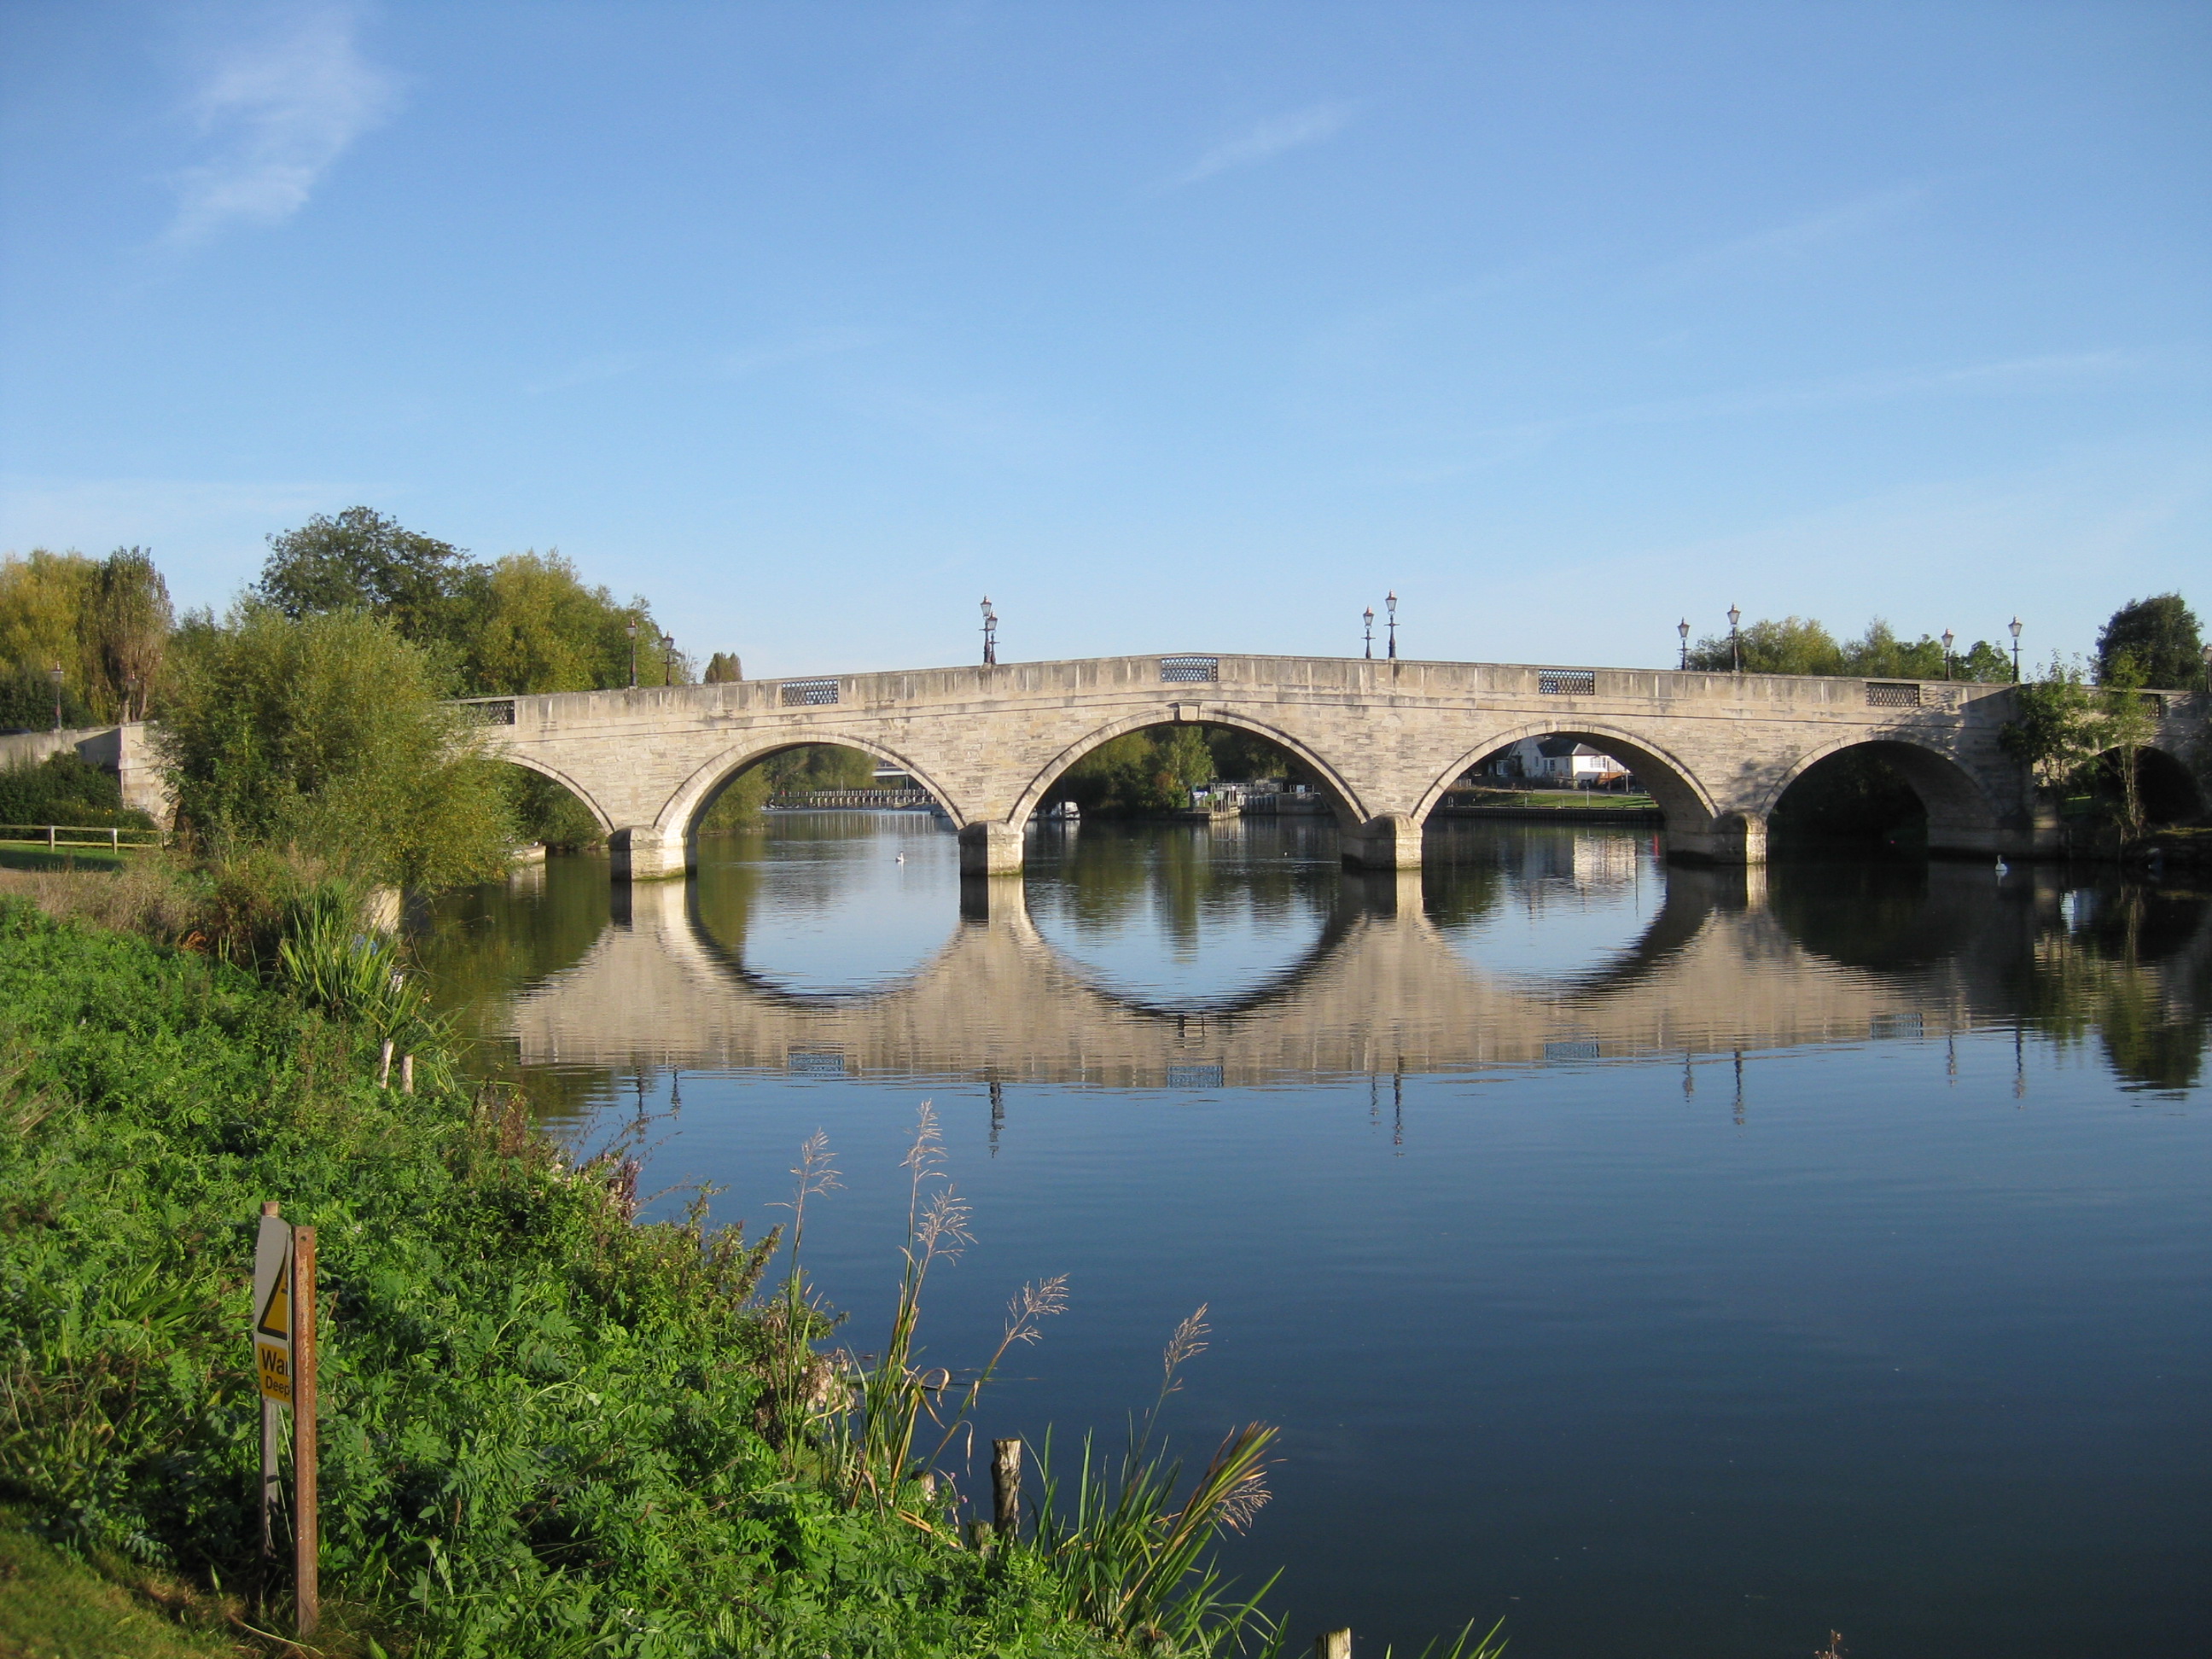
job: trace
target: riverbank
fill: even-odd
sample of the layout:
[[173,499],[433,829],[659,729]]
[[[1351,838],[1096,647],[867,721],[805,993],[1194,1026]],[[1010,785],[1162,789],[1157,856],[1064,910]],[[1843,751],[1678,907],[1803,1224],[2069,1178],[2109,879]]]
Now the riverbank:
[[623,1146],[576,1158],[537,1131],[516,1092],[465,1085],[432,1033],[416,1030],[418,1094],[376,1086],[378,1021],[335,1012],[207,956],[0,902],[0,1254],[8,1432],[0,1443],[0,1484],[41,1535],[82,1562],[119,1556],[221,1593],[226,1640],[283,1628],[287,1589],[254,1547],[255,1399],[244,1334],[254,1224],[264,1199],[319,1231],[325,1314],[322,1410],[325,1650],[414,1655],[760,1654],[1091,1656],[1117,1651],[1043,1550],[967,1548],[945,1486],[848,1483],[852,1467],[799,1449],[769,1395],[775,1365],[792,1353],[752,1295],[775,1245],[702,1222],[638,1223],[635,1169]]

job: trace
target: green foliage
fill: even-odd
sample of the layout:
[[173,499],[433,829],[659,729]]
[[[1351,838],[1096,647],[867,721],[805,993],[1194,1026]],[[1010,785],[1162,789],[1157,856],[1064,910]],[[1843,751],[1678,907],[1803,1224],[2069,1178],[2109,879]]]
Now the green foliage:
[[[0,732],[32,732],[52,729],[56,725],[56,695],[47,672],[30,665],[11,669],[0,665]],[[65,682],[61,690],[59,726],[66,729],[79,729],[100,724],[94,712],[82,701],[74,684]]]
[[[1729,672],[1740,644],[1742,672],[1748,673],[1932,679],[1946,678],[1945,650],[1940,640],[1923,634],[1910,642],[1899,637],[1886,619],[1875,617],[1859,638],[1840,642],[1819,622],[1791,616],[1780,620],[1762,619],[1743,625],[1735,642],[1726,634],[1705,636],[1688,650],[1688,666],[1694,671]],[[1961,649],[1954,646],[1948,676],[1961,680],[2002,681],[2011,678],[2010,659],[2000,647],[1984,640]]]
[[503,780],[517,838],[523,842],[540,842],[555,850],[574,850],[597,844],[605,833],[589,809],[571,792],[552,779],[520,765],[503,768]]
[[702,676],[702,683],[710,684],[741,682],[743,678],[741,660],[735,653],[718,652],[714,653],[708,666]]
[[307,1006],[365,1027],[378,1037],[400,1040],[410,1048],[435,1041],[445,1034],[428,1013],[427,995],[419,981],[405,973],[398,942],[391,935],[364,927],[362,896],[343,883],[325,883],[306,891],[292,904],[276,952],[277,983]]
[[143,712],[146,697],[155,690],[172,616],[167,589],[146,549],[118,548],[104,561],[34,549],[27,557],[0,557],[0,730],[36,730],[52,726],[55,698],[49,672],[56,665],[63,669],[63,725],[71,726],[94,725]]
[[701,816],[697,826],[699,834],[724,834],[757,823],[760,811],[773,794],[823,790],[855,790],[873,787],[876,760],[870,753],[841,745],[818,744],[792,748],[769,757],[729,781]]
[[160,740],[183,823],[209,848],[285,846],[363,879],[434,889],[495,876],[504,870],[514,836],[501,767],[485,755],[465,712],[441,702],[431,659],[383,620],[355,610],[293,619],[270,605],[244,602],[221,624],[202,617],[180,631]]
[[1108,741],[1072,765],[1054,787],[1053,798],[1073,800],[1086,816],[1107,817],[1153,814],[1188,809],[1192,790],[1214,777],[1214,757],[1203,731],[1194,725],[1182,724],[1131,732]]
[[74,750],[64,750],[37,763],[12,764],[0,769],[0,824],[54,824],[149,829],[153,823],[145,813],[123,807],[118,782],[111,774],[86,762]]
[[531,552],[507,556],[491,566],[471,566],[459,581],[447,636],[460,663],[462,682],[474,696],[617,689],[629,684],[630,624],[637,624],[636,657],[639,684],[685,684],[689,667],[679,653],[672,658],[657,645],[662,633],[642,598],[620,606],[606,587],[586,587],[570,562],[556,551],[542,556]]
[[2092,696],[2077,668],[2055,657],[2041,678],[2022,683],[2012,694],[2013,716],[2000,730],[2000,741],[2007,752],[2029,769],[2038,786],[2048,793],[2063,793],[2079,778],[2097,754],[2095,712]]
[[688,684],[689,659],[661,647],[662,632],[642,598],[621,606],[605,586],[587,587],[560,552],[511,554],[489,565],[471,562],[458,547],[416,532],[367,507],[356,507],[270,538],[270,554],[255,588],[260,597],[295,620],[355,610],[383,618],[404,639],[429,651],[465,695],[494,696],[611,689],[629,685],[634,659],[640,684]]
[[453,607],[468,569],[464,552],[450,544],[405,529],[394,520],[362,505],[332,516],[315,515],[304,526],[268,538],[270,551],[255,589],[263,599],[292,620],[350,610],[367,611],[386,618],[401,636],[420,645],[441,638],[451,626]]
[[[874,1484],[824,1480],[777,1448],[767,1385],[772,1329],[750,1298],[774,1243],[705,1226],[703,1198],[684,1222],[636,1224],[635,1167],[620,1150],[571,1164],[531,1127],[520,1099],[493,1087],[466,1093],[430,1066],[417,1096],[378,1091],[370,1080],[377,1027],[269,990],[238,967],[4,908],[0,922],[0,1479],[64,1540],[274,1599],[284,1587],[257,1564],[253,1508],[257,1408],[244,1333],[256,1212],[266,1197],[319,1231],[321,1281],[324,1581],[347,1622],[420,1659],[500,1655],[1079,1656],[1109,1651],[1095,1628],[1074,1619],[1060,1551],[965,1549],[905,1461],[915,1437],[896,1433],[908,1398],[940,1392],[909,1364],[903,1396],[886,1380]],[[1218,1635],[1199,1628],[1189,1650],[1212,1651]]]
[[2198,620],[2179,594],[2170,592],[2130,602],[2114,612],[2100,632],[2096,649],[2097,678],[2100,683],[2111,682],[2124,659],[2132,659],[2135,685],[2173,690],[2192,689],[2203,685],[2205,671]]

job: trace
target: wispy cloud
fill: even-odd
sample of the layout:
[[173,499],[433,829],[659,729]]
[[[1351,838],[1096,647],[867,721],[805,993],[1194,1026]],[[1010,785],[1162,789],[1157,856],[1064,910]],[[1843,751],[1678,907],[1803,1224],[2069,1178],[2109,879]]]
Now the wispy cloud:
[[179,208],[170,236],[179,242],[199,241],[231,222],[275,223],[300,210],[329,168],[354,141],[387,116],[398,100],[394,77],[362,57],[356,43],[356,15],[340,4],[309,4],[276,11],[274,27],[258,38],[234,44],[217,54],[190,97],[188,106],[208,157],[178,175]]
[[1905,218],[1934,194],[1933,185],[1916,182],[1873,192],[1696,251],[1662,264],[1656,274],[1662,277],[1682,278],[1717,273],[1791,258],[1867,235]]
[[1228,172],[1257,166],[1286,152],[1328,140],[1349,124],[1354,112],[1353,105],[1341,101],[1327,101],[1264,120],[1206,151],[1192,166],[1166,180],[1167,188],[1187,186]]

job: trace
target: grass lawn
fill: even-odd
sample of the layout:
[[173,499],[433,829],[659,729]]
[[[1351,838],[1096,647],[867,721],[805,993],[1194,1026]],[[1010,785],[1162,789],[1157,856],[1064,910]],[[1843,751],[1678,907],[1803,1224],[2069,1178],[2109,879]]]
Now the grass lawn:
[[0,1509],[0,1659],[210,1659],[252,1651],[216,1637],[189,1630],[164,1614],[154,1604],[45,1542],[24,1527],[17,1514]]
[[1649,794],[1572,790],[1516,790],[1480,788],[1452,791],[1445,799],[1448,805],[1477,806],[1607,811],[1650,811],[1656,805]]
[[45,871],[91,870],[114,871],[120,867],[125,855],[105,847],[65,846],[51,852],[40,843],[0,842],[0,868]]

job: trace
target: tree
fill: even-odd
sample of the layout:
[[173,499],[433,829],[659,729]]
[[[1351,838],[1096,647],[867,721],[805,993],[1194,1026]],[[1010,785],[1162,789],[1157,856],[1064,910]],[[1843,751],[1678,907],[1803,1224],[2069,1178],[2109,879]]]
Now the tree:
[[737,654],[715,652],[713,655],[702,678],[702,684],[711,684],[741,682],[744,678],[740,659]]
[[159,741],[182,824],[212,848],[272,846],[289,848],[364,878],[435,890],[495,876],[505,869],[514,836],[503,767],[487,756],[467,711],[441,702],[440,676],[428,652],[404,639],[392,623],[356,609],[293,617],[272,604],[247,599],[220,623],[204,613],[189,619],[176,639]]
[[1190,805],[1190,791],[1214,776],[1213,756],[1203,730],[1196,725],[1182,724],[1128,733],[1103,744],[1069,768],[1054,788],[1055,796],[1074,800],[1086,814],[1097,816],[1143,815],[1183,810]]
[[2077,669],[2055,658],[2041,678],[2022,683],[2012,695],[2015,717],[2000,727],[1999,740],[2005,750],[2028,769],[2036,785],[2048,793],[2060,796],[2080,780],[2099,751],[2097,714],[2093,699]]
[[2198,620],[2179,593],[2169,592],[2130,602],[2113,613],[2100,633],[2096,650],[2098,680],[2108,682],[2123,657],[2133,659],[2137,685],[2171,689],[2190,689],[2200,684],[2205,671]]
[[173,612],[167,586],[148,550],[135,546],[117,549],[99,568],[92,608],[92,629],[101,664],[121,720],[143,719],[155,686],[173,622]]
[[300,528],[268,538],[270,551],[255,589],[260,596],[292,620],[349,609],[368,610],[389,619],[403,637],[419,644],[441,637],[448,625],[450,607],[471,568],[461,549],[407,529],[367,506],[355,506],[332,518],[318,514]]
[[2140,774],[2142,752],[2156,732],[2155,716],[2142,692],[2146,679],[2132,652],[2122,651],[2101,672],[2095,715],[2088,725],[2088,741],[2098,753],[2111,756],[2118,787],[2118,816],[2123,832],[2131,837],[2141,835],[2145,822]]
[[1940,641],[1923,635],[1911,643],[1899,639],[1886,619],[1877,617],[1870,622],[1863,637],[1843,647],[1844,672],[1852,676],[1874,678],[1941,679],[1945,672],[1944,652]]
[[1742,672],[1765,674],[1833,675],[1844,672],[1843,653],[1832,635],[1818,622],[1793,616],[1778,621],[1761,619],[1742,628],[1737,636],[1713,635],[1699,640],[1688,653],[1689,666],[1695,671],[1729,672],[1735,666],[1740,645]]
[[10,696],[12,723],[36,728],[52,725],[54,697],[50,669],[62,668],[65,724],[91,723],[110,712],[106,678],[88,621],[99,585],[100,565],[81,554],[33,549],[27,556],[0,559],[0,659],[21,696]]
[[615,689],[629,684],[630,623],[636,623],[641,682],[660,684],[663,656],[653,644],[661,634],[642,598],[619,606],[606,586],[586,586],[572,564],[556,550],[542,556],[531,551],[507,556],[492,566],[472,565],[463,574],[447,612],[447,637],[457,657],[462,682],[471,695],[492,696]]
[[[1875,617],[1858,639],[1840,642],[1816,620],[1791,616],[1778,621],[1762,619],[1744,626],[1735,641],[1723,634],[1701,638],[1686,653],[1690,670],[1730,672],[1740,645],[1742,672],[1748,673],[1937,679],[1946,676],[1945,651],[1941,641],[1924,634],[1910,642],[1899,637],[1887,619]],[[2011,678],[2011,659],[2002,648],[1984,640],[1950,658],[1949,676],[1958,679],[1999,682]]]

